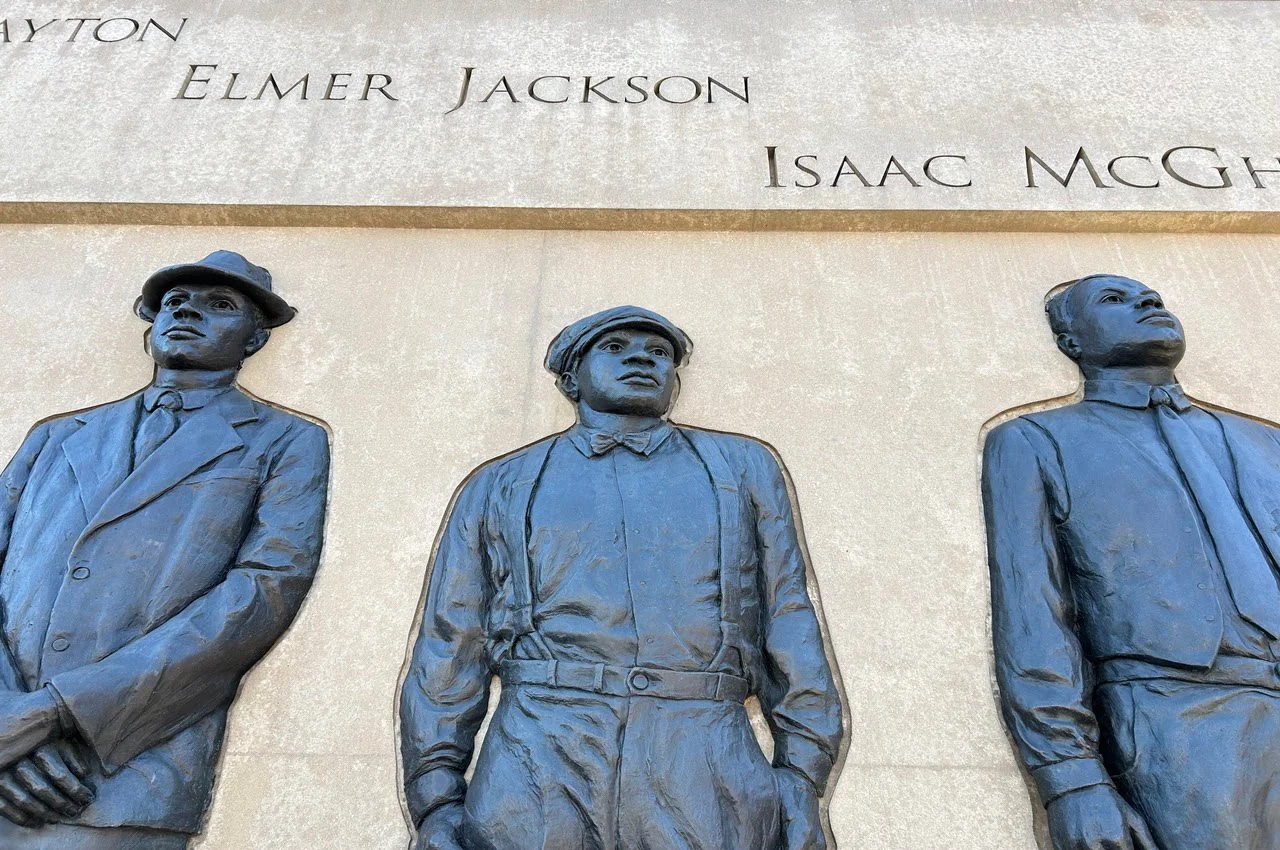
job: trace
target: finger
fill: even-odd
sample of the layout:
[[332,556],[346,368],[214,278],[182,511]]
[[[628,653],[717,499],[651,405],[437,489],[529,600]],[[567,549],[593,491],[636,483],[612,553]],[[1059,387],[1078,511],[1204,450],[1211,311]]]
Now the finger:
[[61,819],[57,813],[39,800],[21,786],[11,771],[7,772],[0,777],[0,796],[7,800],[30,817],[39,821],[54,823]]
[[27,814],[4,798],[0,797],[0,816],[19,826],[26,827],[32,827],[41,825],[39,822],[32,819]]
[[90,767],[87,760],[76,745],[72,742],[64,739],[54,745],[65,763],[80,779],[87,779],[90,773]]
[[47,746],[39,749],[32,755],[31,760],[63,795],[81,807],[86,806],[95,799],[93,788],[76,776],[61,757],[59,751]]
[[83,809],[83,805],[71,799],[54,784],[30,758],[19,763],[12,772],[22,787],[38,800],[65,817],[73,817]]
[[1159,850],[1158,846],[1145,822],[1139,817],[1133,817],[1128,819],[1130,828],[1133,836],[1133,844],[1134,850]]

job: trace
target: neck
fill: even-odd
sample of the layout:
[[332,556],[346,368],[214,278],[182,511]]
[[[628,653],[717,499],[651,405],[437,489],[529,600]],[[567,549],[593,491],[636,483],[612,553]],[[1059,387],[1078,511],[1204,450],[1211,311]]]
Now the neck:
[[193,370],[156,367],[153,385],[175,389],[200,389],[229,387],[234,384],[239,369],[234,368],[222,370]]
[[1157,365],[1135,366],[1094,366],[1082,364],[1080,368],[1086,380],[1110,380],[1143,383],[1152,386],[1175,384],[1177,381],[1173,366]]
[[577,406],[579,423],[592,430],[616,433],[632,433],[647,430],[661,423],[662,419],[656,416],[609,413],[594,410],[580,401]]

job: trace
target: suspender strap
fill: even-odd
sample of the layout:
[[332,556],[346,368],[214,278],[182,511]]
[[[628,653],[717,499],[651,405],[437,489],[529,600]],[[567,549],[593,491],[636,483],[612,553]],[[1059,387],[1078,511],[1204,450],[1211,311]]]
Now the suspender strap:
[[686,436],[706,467],[714,488],[719,528],[719,566],[721,598],[721,624],[723,645],[717,658],[728,648],[738,648],[741,641],[740,624],[742,616],[741,601],[741,577],[735,557],[735,544],[740,536],[741,497],[737,478],[733,473],[714,434],[681,426],[680,433]]
[[516,637],[534,632],[532,575],[528,549],[528,523],[535,487],[557,438],[551,438],[528,448],[519,463],[506,505],[510,510],[504,512],[504,541],[508,549],[508,557],[511,576],[514,607],[512,623]]
[[579,662],[515,660],[507,660],[500,663],[499,674],[504,685],[530,684],[617,696],[642,696],[665,699],[689,700],[694,699],[742,703],[749,694],[748,681],[733,675],[695,671],[678,671],[648,667],[629,667]]

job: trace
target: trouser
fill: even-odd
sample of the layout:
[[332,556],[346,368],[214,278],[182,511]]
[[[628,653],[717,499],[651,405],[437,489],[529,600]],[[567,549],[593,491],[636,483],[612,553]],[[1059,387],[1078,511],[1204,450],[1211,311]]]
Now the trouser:
[[763,755],[741,702],[612,695],[530,684],[505,685],[477,762],[466,798],[463,834],[466,850],[780,850],[780,798],[772,767]]
[[4,850],[187,850],[190,835],[163,830],[120,827],[98,828],[64,824],[49,825],[36,829],[27,829],[0,818],[0,847]]
[[1159,680],[1116,682],[1098,685],[1097,696],[1104,746],[1119,791],[1143,816],[1162,850],[1280,850],[1280,692],[1259,687]]

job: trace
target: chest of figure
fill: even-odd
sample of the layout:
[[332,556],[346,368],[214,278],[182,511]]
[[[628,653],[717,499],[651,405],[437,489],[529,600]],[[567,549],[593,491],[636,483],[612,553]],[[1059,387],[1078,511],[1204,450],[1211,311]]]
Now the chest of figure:
[[537,483],[530,506],[528,555],[536,604],[545,616],[564,606],[590,612],[606,621],[620,616],[635,616],[638,610],[663,610],[676,619],[686,615],[701,617],[716,604],[719,592],[719,563],[720,521],[711,477],[691,447],[678,443],[666,445],[648,457],[619,447],[604,455],[587,457],[565,442],[554,448]]

